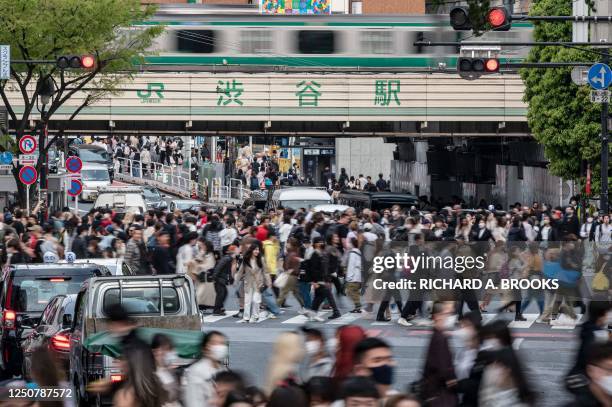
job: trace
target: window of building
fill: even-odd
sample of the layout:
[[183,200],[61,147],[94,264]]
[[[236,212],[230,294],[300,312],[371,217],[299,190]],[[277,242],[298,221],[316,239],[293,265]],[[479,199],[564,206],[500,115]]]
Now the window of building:
[[362,31],[360,35],[361,43],[361,51],[365,54],[393,54],[393,36],[391,31],[367,30],[369,31]]
[[351,14],[362,14],[362,1],[353,1],[351,4]]
[[335,33],[332,31],[314,30],[298,31],[298,49],[301,54],[332,54],[335,50]]
[[249,54],[260,54],[271,53],[273,49],[272,42],[272,36],[270,31],[256,30],[243,30],[241,33],[240,45],[242,53]]
[[198,53],[213,53],[215,50],[215,32],[212,30],[179,30],[177,33],[177,47],[179,52]]

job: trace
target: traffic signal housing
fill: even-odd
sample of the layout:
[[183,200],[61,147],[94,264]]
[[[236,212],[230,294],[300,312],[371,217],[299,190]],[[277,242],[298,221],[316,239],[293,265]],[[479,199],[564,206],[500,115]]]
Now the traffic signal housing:
[[56,61],[56,66],[60,69],[84,69],[91,70],[95,68],[96,64],[95,57],[92,55],[69,55],[58,57]]
[[[450,24],[454,30],[470,30],[475,29],[482,30],[487,28],[497,31],[508,31],[511,27],[512,17],[509,11],[504,7],[493,7],[488,10],[485,17],[485,21],[483,21],[481,15],[477,17],[470,15],[470,8],[462,6],[458,6],[453,8],[452,8],[449,14]],[[479,21],[473,21],[475,17]]]
[[486,16],[487,23],[490,25],[493,30],[498,31],[506,31],[510,30],[512,18],[508,11],[505,7],[494,7],[490,8]]
[[466,7],[459,6],[452,8],[449,15],[450,19],[450,23],[454,30],[470,30],[474,27],[470,19],[469,13],[469,9]]
[[488,73],[494,73],[499,72],[499,68],[500,66],[498,58],[468,57],[461,57],[458,59],[457,66],[458,72],[465,72]]

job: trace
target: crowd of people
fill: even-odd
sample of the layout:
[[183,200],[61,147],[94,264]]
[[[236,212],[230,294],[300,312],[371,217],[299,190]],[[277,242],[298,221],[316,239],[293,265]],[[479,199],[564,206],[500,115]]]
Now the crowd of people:
[[[280,334],[270,355],[265,387],[250,387],[246,377],[226,366],[229,340],[222,332],[208,330],[201,343],[201,358],[185,369],[178,369],[172,341],[160,335],[150,345],[137,342],[126,345],[121,366],[128,378],[114,395],[115,406],[271,406],[368,406],[403,407],[430,406],[537,406],[536,393],[512,344],[512,334],[504,318],[485,323],[482,314],[512,312],[515,321],[524,321],[523,312],[535,302],[541,324],[577,323],[577,314],[587,315],[580,328],[579,349],[571,370],[566,375],[566,386],[576,400],[571,406],[609,406],[612,398],[612,350],[608,337],[612,242],[611,214],[584,209],[576,199],[559,208],[536,202],[529,206],[518,203],[505,211],[485,203],[470,211],[459,205],[439,207],[422,200],[420,206],[407,208],[395,205],[379,211],[365,209],[328,213],[280,208],[268,210],[204,206],[186,211],[157,209],[141,213],[119,213],[111,208],[93,208],[81,216],[65,208],[41,216],[39,206],[29,215],[17,204],[0,214],[1,261],[4,267],[22,263],[38,263],[73,252],[77,258],[121,258],[137,275],[187,274],[195,281],[197,302],[202,311],[224,317],[230,293],[237,296],[239,312],[232,315],[244,324],[255,324],[264,319],[276,319],[292,306],[310,322],[300,331]],[[328,335],[316,324],[340,317],[348,302],[348,311],[381,322],[391,322],[392,310],[400,314],[397,323],[402,326],[429,326],[433,331],[420,376],[410,384],[393,381],[397,364],[392,347],[383,338],[369,337],[361,326],[347,325]],[[417,290],[375,289],[372,281],[396,282],[402,279],[425,280],[435,276],[450,279],[474,278],[489,281],[558,279],[562,283],[555,289],[423,289]],[[375,256],[394,256],[397,252],[420,256],[486,258],[483,268],[467,267],[460,273],[445,266],[388,268],[381,273],[371,272]],[[152,154],[151,159],[180,164],[179,146],[170,140],[137,138],[104,140],[114,154],[143,160],[143,150]],[[252,161],[245,163],[244,180],[256,179],[258,189],[275,172],[274,160],[259,156],[260,165],[255,172]],[[388,185],[381,174],[378,181],[352,179],[343,170],[338,178],[326,178],[349,188],[387,189]],[[110,318],[118,328],[117,335],[132,338],[133,323],[125,310],[117,309]],[[47,377],[33,366],[33,380],[60,380]],[[460,341],[462,350],[454,355],[449,341]]]

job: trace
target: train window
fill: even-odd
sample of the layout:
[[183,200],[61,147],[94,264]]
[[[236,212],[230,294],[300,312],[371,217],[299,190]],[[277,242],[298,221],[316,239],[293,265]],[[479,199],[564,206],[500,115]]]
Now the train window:
[[422,32],[410,32],[409,34],[408,41],[409,41],[408,45],[408,49],[409,53],[421,54],[424,53],[424,47],[422,46],[414,46],[414,42],[421,41],[425,40],[424,39],[424,33]]
[[179,52],[200,53],[211,53],[215,52],[215,32],[212,30],[179,30],[177,33],[177,47]]
[[271,53],[273,49],[271,31],[255,30],[245,30],[241,32],[240,46],[242,53],[251,54]]
[[301,54],[332,54],[335,50],[335,34],[333,31],[311,30],[306,31],[298,31],[298,49]]
[[361,45],[361,49],[364,54],[393,54],[393,33],[390,31],[362,31],[360,35]]

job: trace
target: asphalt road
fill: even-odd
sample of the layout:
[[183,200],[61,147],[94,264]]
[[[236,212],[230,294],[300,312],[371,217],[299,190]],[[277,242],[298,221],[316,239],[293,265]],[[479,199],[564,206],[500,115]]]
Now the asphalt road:
[[[340,319],[318,323],[309,323],[297,313],[297,303],[289,301],[291,308],[286,310],[278,319],[266,319],[255,324],[238,323],[238,319],[230,316],[239,309],[234,298],[230,299],[226,305],[228,316],[219,317],[208,314],[205,318],[205,330],[219,330],[229,336],[230,344],[230,367],[245,374],[250,383],[263,386],[265,382],[265,370],[271,353],[274,340],[282,332],[298,330],[302,325],[307,324],[323,330],[327,337],[331,336],[338,327],[349,323],[362,325],[369,335],[382,338],[392,344],[397,362],[394,385],[395,390],[405,391],[408,385],[419,378],[427,350],[431,328],[425,326],[403,327],[394,322],[386,323],[375,322],[366,315],[359,315],[347,313],[352,307],[344,296],[339,302],[343,315]],[[526,312],[527,322],[511,323],[514,339],[514,346],[518,352],[530,382],[539,395],[537,406],[560,406],[572,399],[563,387],[563,378],[573,360],[577,344],[576,337],[578,330],[575,325],[552,326],[536,323],[536,307],[534,303]],[[485,320],[496,318],[511,319],[514,313],[496,314],[482,314]],[[453,337],[451,341],[455,353],[462,345]],[[392,316],[394,321],[400,316],[395,312]],[[230,297],[235,290],[230,289]],[[491,303],[490,310],[495,307]]]

